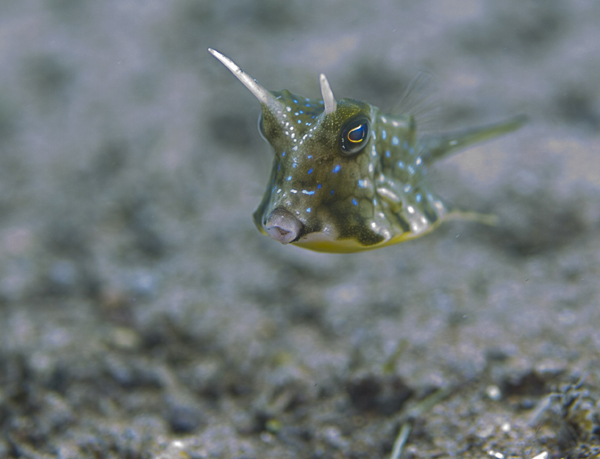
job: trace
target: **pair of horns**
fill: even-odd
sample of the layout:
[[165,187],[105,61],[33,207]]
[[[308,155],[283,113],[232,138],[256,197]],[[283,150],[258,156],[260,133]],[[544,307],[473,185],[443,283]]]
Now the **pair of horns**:
[[[281,110],[281,104],[270,92],[261,86],[251,77],[243,71],[230,58],[211,48],[207,50],[232,72],[235,77],[251,91],[254,96],[258,99],[260,103],[265,105],[272,109],[277,109]],[[324,104],[324,109],[326,115],[335,112],[337,104],[329,83],[325,75],[320,73],[320,83],[321,93]]]

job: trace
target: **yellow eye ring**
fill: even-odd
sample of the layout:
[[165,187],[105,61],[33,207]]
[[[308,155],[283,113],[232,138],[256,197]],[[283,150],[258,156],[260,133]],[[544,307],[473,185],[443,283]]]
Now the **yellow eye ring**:
[[[363,141],[365,137],[366,132],[365,125],[361,124],[350,130],[347,134],[347,138],[350,142],[355,143],[359,143]],[[357,130],[361,136],[359,139],[355,140],[353,138],[353,133],[356,133]]]
[[360,152],[368,144],[369,132],[369,123],[368,119],[364,117],[355,118],[346,123],[341,132],[340,141],[340,147],[342,155],[351,155]]

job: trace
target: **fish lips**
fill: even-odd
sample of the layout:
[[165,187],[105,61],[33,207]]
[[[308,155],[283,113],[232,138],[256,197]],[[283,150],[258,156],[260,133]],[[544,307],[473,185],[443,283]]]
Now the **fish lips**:
[[272,211],[262,225],[263,229],[269,237],[284,244],[286,244],[297,241],[303,233],[304,224],[290,212],[282,207],[278,207]]

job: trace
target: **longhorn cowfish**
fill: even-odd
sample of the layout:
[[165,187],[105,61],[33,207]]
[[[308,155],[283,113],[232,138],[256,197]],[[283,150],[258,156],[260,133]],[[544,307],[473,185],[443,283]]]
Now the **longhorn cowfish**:
[[422,236],[437,228],[445,219],[466,217],[486,222],[486,217],[477,214],[451,211],[424,181],[425,168],[435,161],[470,145],[515,130],[523,125],[525,117],[521,115],[496,124],[457,132],[418,137],[415,117],[410,114],[396,116],[384,113],[371,104],[347,98],[336,100],[325,74],[320,75],[321,99],[310,99],[285,91],[267,91],[227,57],[210,47],[209,52],[230,70],[260,102],[262,111],[259,120],[259,132],[274,150],[274,161],[265,193],[253,217],[259,231],[280,242],[320,252],[349,253],[381,248]]

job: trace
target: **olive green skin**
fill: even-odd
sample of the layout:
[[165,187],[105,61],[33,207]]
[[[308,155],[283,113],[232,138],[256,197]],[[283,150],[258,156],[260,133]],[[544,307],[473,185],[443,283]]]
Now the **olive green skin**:
[[[415,237],[429,230],[438,221],[445,210],[441,202],[425,189],[423,182],[424,163],[416,148],[416,129],[413,117],[394,117],[381,115],[378,108],[366,103],[350,99],[339,100],[334,113],[324,114],[323,101],[306,99],[285,91],[271,93],[286,107],[282,116],[263,104],[260,125],[261,133],[274,149],[275,156],[270,178],[263,198],[254,214],[254,221],[262,232],[269,216],[275,209],[282,208],[293,214],[304,225],[294,244],[315,250],[347,252],[372,249],[389,242],[398,236]],[[348,154],[340,147],[345,126],[358,119],[365,119],[370,127],[364,146],[356,153]],[[309,234],[322,233],[328,237],[328,243],[311,244]]]

